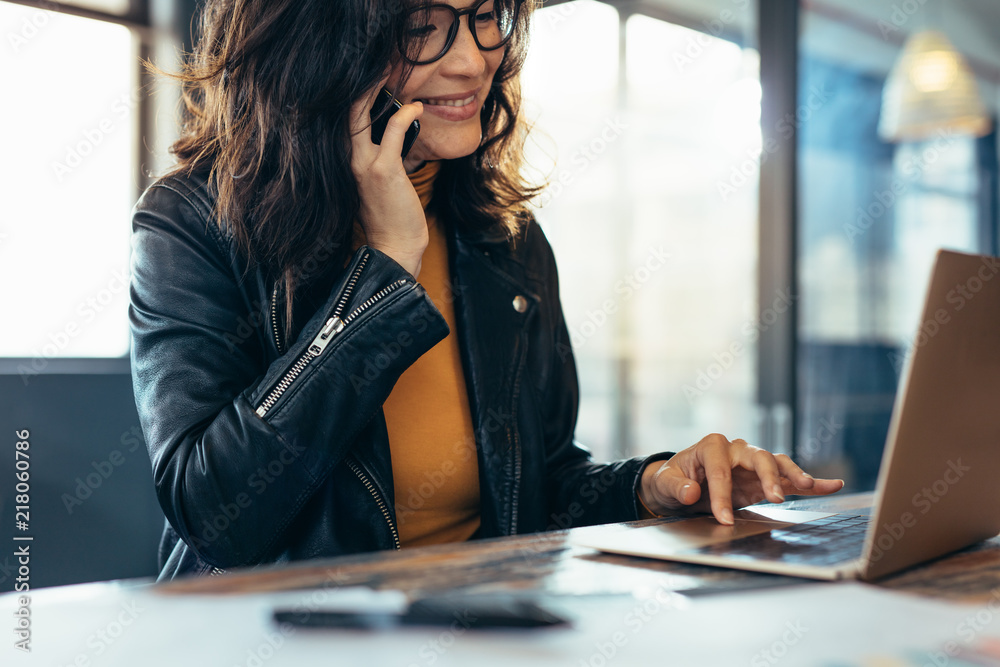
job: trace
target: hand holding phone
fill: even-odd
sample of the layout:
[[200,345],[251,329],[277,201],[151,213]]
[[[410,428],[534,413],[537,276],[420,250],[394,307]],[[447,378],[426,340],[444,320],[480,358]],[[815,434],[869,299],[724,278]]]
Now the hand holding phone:
[[[374,144],[380,145],[389,120],[393,114],[402,108],[402,104],[396,100],[388,89],[382,88],[371,110],[371,139]],[[400,158],[405,158],[415,141],[420,129],[419,120],[415,119],[410,125],[405,135]]]
[[[428,243],[429,235],[425,213],[418,196],[406,172],[406,165],[399,155],[405,154],[416,135],[415,131],[410,131],[411,139],[404,147],[405,128],[422,114],[421,104],[392,105],[391,98],[382,92],[381,84],[352,103],[350,112],[351,140],[350,167],[355,178],[360,199],[357,219],[363,227],[368,245],[392,258],[415,278],[419,273],[422,257]],[[398,114],[391,131],[387,131],[389,110]],[[379,97],[390,103],[390,107],[382,107],[378,102]],[[372,139],[373,133],[381,143],[377,145]],[[379,114],[385,108],[387,113]]]

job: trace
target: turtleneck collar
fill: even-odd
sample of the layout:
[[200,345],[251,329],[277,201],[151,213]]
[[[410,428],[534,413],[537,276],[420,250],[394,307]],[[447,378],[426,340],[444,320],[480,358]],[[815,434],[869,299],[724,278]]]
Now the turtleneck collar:
[[440,169],[441,164],[440,161],[428,161],[415,171],[407,175],[408,176],[418,195],[423,208],[427,209],[432,197],[434,180]]

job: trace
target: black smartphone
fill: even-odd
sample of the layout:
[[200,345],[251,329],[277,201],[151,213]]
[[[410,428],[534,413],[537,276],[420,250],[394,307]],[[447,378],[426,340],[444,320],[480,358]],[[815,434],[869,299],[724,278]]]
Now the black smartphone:
[[[383,88],[380,92],[376,101],[373,105],[371,111],[371,137],[374,144],[380,145],[390,117],[403,106],[387,89]],[[402,147],[401,157],[405,158],[416,139],[420,129],[419,121],[415,119],[407,130]]]
[[446,597],[439,599],[434,598],[414,601],[405,613],[397,614],[381,612],[367,613],[324,611],[305,612],[279,608],[272,613],[276,623],[286,623],[304,627],[380,630],[392,629],[401,626],[463,626],[468,629],[521,628],[538,628],[567,625],[569,621],[529,601],[479,601],[466,598],[455,600]]

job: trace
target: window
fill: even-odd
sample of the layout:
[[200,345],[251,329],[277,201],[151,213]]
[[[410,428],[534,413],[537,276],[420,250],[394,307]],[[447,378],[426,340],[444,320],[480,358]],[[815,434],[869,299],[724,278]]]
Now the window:
[[995,212],[988,203],[996,196],[996,135],[978,140],[945,132],[922,142],[885,143],[877,135],[883,88],[888,73],[909,33],[928,28],[943,29],[967,56],[972,55],[985,99],[990,100],[989,76],[997,77],[996,60],[978,39],[978,25],[990,25],[1000,17],[996,4],[976,6],[927,2],[901,10],[895,6],[826,0],[811,5],[804,15],[800,52],[800,102],[813,98],[816,110],[800,130],[800,232],[798,258],[802,298],[799,328],[799,455],[817,475],[845,477],[856,490],[874,487],[903,360],[914,337],[935,252],[939,248],[988,253],[995,252]]
[[129,349],[127,314],[128,295],[129,213],[139,189],[137,174],[138,41],[126,26],[0,1],[0,24],[12,27],[5,40],[5,83],[23,102],[0,106],[0,124],[4,129],[6,159],[0,162],[0,180],[8,190],[0,205],[0,279],[6,287],[0,294],[0,306],[9,324],[0,335],[0,357],[20,358],[19,367],[45,373],[52,359],[66,357],[122,357]]
[[547,175],[551,185],[540,199],[537,216],[558,257],[563,305],[581,378],[581,408],[577,436],[601,459],[682,448],[716,430],[753,439],[757,427],[754,401],[756,302],[757,177],[761,155],[759,74],[756,51],[709,34],[714,25],[745,26],[754,8],[703,17],[678,16],[678,21],[700,27],[696,30],[643,14],[623,15],[607,4],[578,0],[537,11],[524,81],[527,114],[536,124],[528,157],[535,172]]
[[64,4],[74,5],[84,8],[96,10],[113,14],[126,14],[130,8],[130,0],[70,0]]

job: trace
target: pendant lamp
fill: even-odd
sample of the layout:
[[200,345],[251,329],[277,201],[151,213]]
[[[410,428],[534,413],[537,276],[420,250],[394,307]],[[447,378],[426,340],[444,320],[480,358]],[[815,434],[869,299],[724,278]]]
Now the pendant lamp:
[[914,34],[905,43],[901,56],[892,69],[886,82],[878,131],[881,138],[887,141],[917,141],[926,139],[942,130],[949,130],[959,134],[981,136],[989,132],[991,123],[980,97],[973,73],[963,57],[953,46],[944,34],[936,31],[926,30]]

